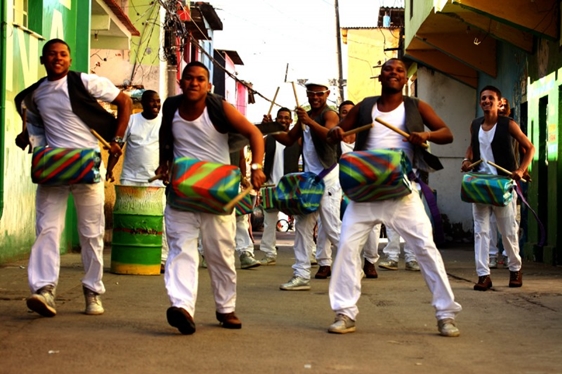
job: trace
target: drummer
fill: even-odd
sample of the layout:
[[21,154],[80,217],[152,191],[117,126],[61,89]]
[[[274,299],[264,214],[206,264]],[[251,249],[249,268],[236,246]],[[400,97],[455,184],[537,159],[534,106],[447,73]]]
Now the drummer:
[[[500,90],[493,86],[485,86],[480,93],[480,104],[485,116],[473,120],[470,128],[471,136],[471,143],[468,148],[461,166],[461,171],[470,171],[472,163],[479,160],[484,161],[478,164],[477,169],[478,173],[499,174],[497,169],[485,162],[490,161],[508,170],[513,170],[510,177],[518,181],[525,175],[534,155],[535,148],[516,122],[509,117],[499,115],[499,107],[501,96]],[[492,287],[489,262],[490,246],[490,214],[495,216],[498,229],[502,237],[502,243],[508,258],[508,265],[510,273],[509,287],[522,287],[521,258],[519,254],[518,225],[516,218],[516,209],[517,199],[514,198],[507,206],[501,207],[484,204],[473,204],[475,255],[476,268],[478,279],[473,290],[486,291]],[[516,140],[521,148],[521,164],[517,167],[512,138]]]
[[[176,328],[183,334],[193,334],[197,328],[193,319],[198,289],[198,267],[199,257],[197,247],[200,232],[214,296],[217,319],[223,328],[238,329],[243,325],[235,314],[236,298],[236,280],[234,240],[235,234],[235,214],[227,215],[218,215],[177,210],[167,205],[164,213],[167,231],[169,250],[165,273],[165,285],[172,306],[167,309],[167,320],[170,325]],[[229,132],[239,133],[249,138],[253,156],[251,178],[252,186],[258,191],[265,180],[261,165],[264,150],[262,133],[231,105],[219,97],[210,93],[211,87],[209,70],[202,62],[192,61],[184,68],[180,82],[181,95],[170,97],[163,104],[163,119],[160,131],[160,164],[156,172],[164,181],[168,181],[168,175],[173,159],[179,157],[191,157],[204,161],[226,164],[230,163],[228,142]]]
[[[355,331],[355,321],[358,313],[357,302],[361,294],[361,266],[359,254],[361,247],[376,224],[382,222],[392,228],[410,244],[417,258],[423,276],[433,296],[432,304],[436,310],[439,333],[444,336],[459,336],[460,332],[456,326],[455,319],[456,314],[461,311],[461,306],[455,302],[454,297],[441,256],[433,240],[431,221],[425,212],[423,203],[418,193],[411,193],[403,197],[372,202],[350,202],[343,218],[340,243],[335,261],[329,288],[330,305],[336,314],[335,322],[327,330],[332,333],[344,334]],[[382,96],[368,97],[352,108],[344,120],[327,135],[334,142],[342,140],[345,131],[372,123],[378,117],[404,131],[408,130],[409,135],[407,139],[383,126],[376,125],[371,129],[357,134],[355,150],[372,150],[388,148],[402,149],[409,157],[414,166],[419,165],[416,149],[423,143],[430,141],[439,144],[451,143],[453,139],[450,129],[428,104],[415,98],[403,96],[402,92],[407,80],[405,64],[400,59],[392,58],[383,64],[379,78],[382,86]],[[430,130],[424,132],[424,124]]]

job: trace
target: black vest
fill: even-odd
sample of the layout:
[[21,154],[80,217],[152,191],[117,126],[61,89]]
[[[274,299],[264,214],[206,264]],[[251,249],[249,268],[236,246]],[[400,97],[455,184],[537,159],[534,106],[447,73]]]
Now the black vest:
[[[512,138],[509,129],[510,117],[498,116],[494,137],[491,144],[493,156],[496,164],[508,170],[513,171],[517,169],[517,163],[515,157]],[[471,143],[473,155],[473,161],[481,160],[480,147],[478,136],[480,128],[484,120],[484,117],[480,117],[473,120],[471,126],[472,133],[471,136]],[[508,175],[500,170],[498,170],[498,174],[504,175]],[[480,165],[477,165],[476,171],[480,170]]]
[[[285,147],[283,157],[283,174],[293,173],[298,171],[298,162],[301,152],[301,148],[297,141],[294,144],[288,147]],[[272,136],[267,136],[265,142],[265,150],[264,169],[264,173],[267,179],[270,180],[275,160],[275,151],[277,146],[275,138]]]
[[[77,115],[86,125],[97,132],[108,142],[114,138],[117,128],[117,121],[115,117],[101,106],[96,99],[88,92],[81,79],[81,72],[69,71],[67,75],[67,79],[69,98],[73,113]],[[22,91],[15,97],[15,103],[19,114],[21,110],[22,101],[26,103],[26,108],[36,114],[40,119],[40,114],[33,100],[33,93],[46,78],[46,76],[34,84]]]

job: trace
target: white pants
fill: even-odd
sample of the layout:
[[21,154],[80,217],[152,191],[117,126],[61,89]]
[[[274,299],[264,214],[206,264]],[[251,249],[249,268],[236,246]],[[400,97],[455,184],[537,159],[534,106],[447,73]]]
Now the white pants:
[[490,230],[489,239],[490,237],[489,252],[489,257],[492,258],[497,258],[499,253],[498,244],[498,232],[496,220],[494,213],[491,211],[489,224]]
[[[318,220],[318,237],[317,241],[319,247],[324,248],[323,250],[318,252],[321,255],[314,254],[320,266],[326,265],[331,267],[333,250],[338,248],[328,240],[326,235],[323,230],[321,220]],[[380,256],[378,253],[379,240],[380,238],[381,224],[376,224],[373,228],[362,251],[364,259],[368,261],[372,264],[374,264],[379,260]]]
[[[333,244],[337,247],[339,242],[341,228],[340,213],[340,205],[342,196],[342,192],[337,173],[336,174],[337,168],[331,171],[324,180],[325,184],[325,190],[319,208],[316,212],[306,215],[295,216],[295,239],[294,243],[295,263],[292,267],[294,271],[294,275],[306,279],[310,279],[310,272],[313,243],[313,229],[318,217],[322,220],[322,224],[324,229],[324,235]],[[320,265],[332,265],[331,252],[328,257],[328,253],[318,254],[325,248],[321,248],[319,243],[317,247],[317,252],[316,256]],[[321,258],[324,264],[320,263]],[[321,236],[319,232],[318,239]]]
[[217,313],[229,313],[235,311],[236,295],[236,277],[234,249],[235,225],[235,213],[228,215],[217,215],[205,213],[196,213],[183,211],[172,208],[168,205],[165,210],[169,251],[165,272],[165,283],[172,306],[183,308],[193,316],[194,316],[198,287],[198,267],[199,263],[198,240],[200,232],[205,257],[210,275]]
[[28,268],[28,276],[29,286],[32,293],[47,285],[57,286],[60,272],[60,240],[65,224],[65,218],[69,194],[72,193],[77,213],[79,238],[81,249],[81,256],[85,273],[81,283],[92,291],[101,294],[105,293],[105,288],[102,281],[103,273],[103,238],[105,227],[104,204],[104,181],[93,184],[79,184],[67,186],[50,186],[38,185],[36,197],[36,240],[32,247]]
[[[399,260],[400,248],[400,235],[396,231],[389,227],[386,227],[386,231],[388,240],[387,244],[383,250],[383,252],[386,256],[388,260],[397,261]],[[414,253],[406,241],[404,247],[404,252],[405,262],[417,261],[416,257]]]
[[375,224],[384,222],[386,226],[394,229],[409,243],[417,256],[422,275],[432,295],[432,304],[436,311],[436,316],[438,320],[445,318],[453,318],[462,308],[455,300],[445,269],[442,258],[433,241],[431,221],[425,212],[421,198],[418,194],[413,193],[404,197],[376,202],[362,203],[350,202],[343,220],[340,243],[332,272],[329,288],[329,296],[332,309],[337,313],[342,313],[355,320],[358,313],[357,302],[361,294],[361,269],[360,250],[364,245]]
[[278,218],[279,210],[271,210],[269,211],[264,211],[264,228],[260,245],[260,250],[265,253],[266,257],[277,258],[276,239],[276,229]]
[[490,216],[492,211],[496,219],[497,227],[502,237],[502,241],[505,252],[508,258],[508,266],[510,271],[520,271],[522,263],[519,251],[518,232],[519,226],[516,219],[516,214],[517,200],[515,197],[507,206],[501,207],[484,204],[473,204],[474,231],[476,272],[478,276],[490,275],[489,263],[490,235]]
[[254,245],[249,234],[249,215],[236,216],[235,248],[238,255],[245,253],[243,252],[248,252],[254,255]]

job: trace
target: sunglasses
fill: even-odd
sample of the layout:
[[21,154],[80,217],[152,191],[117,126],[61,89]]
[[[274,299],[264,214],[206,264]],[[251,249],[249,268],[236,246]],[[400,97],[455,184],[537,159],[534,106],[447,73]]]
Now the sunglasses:
[[306,92],[308,97],[309,96],[316,96],[320,97],[330,91],[328,90],[318,91],[314,91],[308,90]]

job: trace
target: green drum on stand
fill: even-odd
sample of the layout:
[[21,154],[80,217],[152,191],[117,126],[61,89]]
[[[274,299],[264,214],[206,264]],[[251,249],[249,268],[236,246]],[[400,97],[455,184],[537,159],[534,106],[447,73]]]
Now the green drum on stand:
[[119,274],[146,275],[160,275],[160,270],[162,243],[164,199],[164,188],[151,186],[134,186],[116,185],[116,200],[113,212],[113,232],[111,256],[111,272]]

